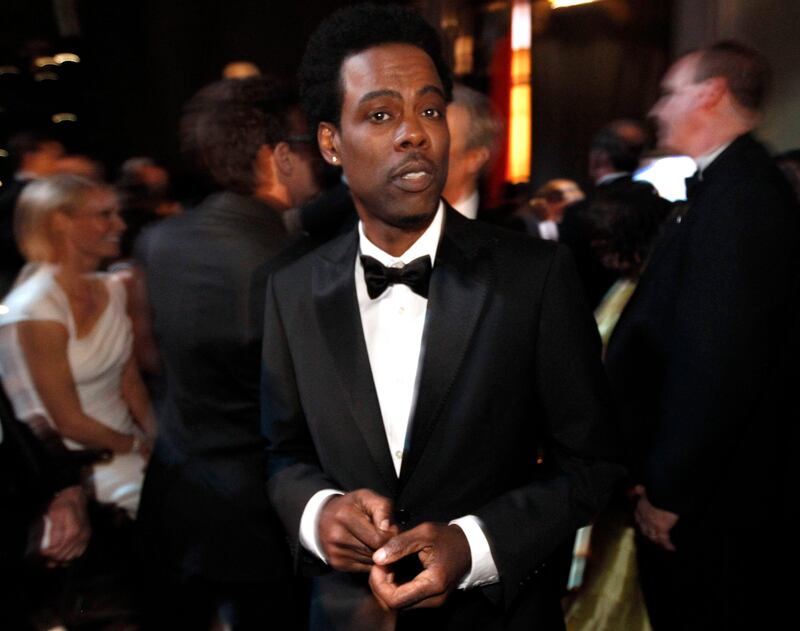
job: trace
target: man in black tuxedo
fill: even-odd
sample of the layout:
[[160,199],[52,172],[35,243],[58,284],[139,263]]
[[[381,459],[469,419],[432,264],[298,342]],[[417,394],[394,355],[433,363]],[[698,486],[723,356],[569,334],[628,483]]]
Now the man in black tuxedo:
[[451,86],[436,32],[413,11],[390,5],[360,5],[336,12],[312,35],[301,68],[301,95],[318,127],[318,139],[324,159],[343,166],[360,219],[358,227],[272,275],[267,293],[263,362],[263,426],[269,441],[268,492],[292,542],[298,564],[326,561],[330,571],[315,579],[311,615],[313,629],[563,629],[559,598],[563,585],[550,581],[549,555],[602,506],[621,468],[608,460],[612,452],[598,337],[594,324],[582,301],[571,260],[562,248],[464,218],[439,199],[447,172],[449,136],[445,114]]
[[259,374],[264,296],[267,274],[289,244],[281,213],[307,200],[317,192],[314,161],[320,159],[307,142],[306,123],[291,95],[273,80],[262,78],[220,81],[204,88],[189,102],[182,123],[184,140],[222,190],[209,196],[198,207],[145,231],[136,253],[144,263],[153,316],[153,330],[163,364],[167,392],[159,413],[159,432],[145,480],[139,517],[148,545],[154,587],[151,628],[207,628],[217,608],[233,629],[264,629],[273,623],[291,629],[291,568],[284,537],[267,502],[263,486],[264,444],[259,427]]
[[682,56],[670,69],[663,82],[663,95],[653,109],[662,145],[695,158],[700,174],[690,183],[688,213],[673,220],[657,247],[610,341],[607,356],[608,373],[629,421],[639,495],[635,516],[643,536],[639,548],[642,584],[654,629],[723,629],[786,628],[776,620],[789,608],[781,605],[779,569],[792,554],[786,510],[795,488],[788,485],[792,425],[796,425],[798,293],[798,210],[789,188],[764,149],[750,134],[760,117],[769,75],[766,62],[757,52],[731,41]]

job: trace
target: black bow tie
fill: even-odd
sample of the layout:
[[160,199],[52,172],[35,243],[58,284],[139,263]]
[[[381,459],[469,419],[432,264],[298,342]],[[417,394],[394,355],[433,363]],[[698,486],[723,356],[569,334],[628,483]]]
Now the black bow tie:
[[389,285],[400,283],[407,285],[410,289],[422,297],[427,298],[432,264],[429,256],[420,257],[399,268],[387,267],[372,257],[361,255],[360,259],[364,270],[364,276],[369,297],[374,300],[385,291]]

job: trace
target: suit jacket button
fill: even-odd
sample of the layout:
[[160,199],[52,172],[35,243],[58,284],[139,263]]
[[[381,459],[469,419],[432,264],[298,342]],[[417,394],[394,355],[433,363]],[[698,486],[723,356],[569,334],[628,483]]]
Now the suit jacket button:
[[403,527],[407,526],[410,522],[411,517],[410,512],[406,509],[399,509],[395,511],[395,520],[399,526]]

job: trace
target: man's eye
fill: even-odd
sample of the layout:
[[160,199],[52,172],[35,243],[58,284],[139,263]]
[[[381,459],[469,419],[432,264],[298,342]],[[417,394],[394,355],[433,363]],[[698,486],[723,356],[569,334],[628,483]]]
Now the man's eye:
[[441,110],[437,108],[426,108],[423,112],[423,116],[430,118],[436,119],[438,118],[442,118],[443,114]]
[[377,111],[379,112],[374,112],[370,114],[370,119],[374,121],[381,122],[388,120],[390,117],[389,113],[385,111]]

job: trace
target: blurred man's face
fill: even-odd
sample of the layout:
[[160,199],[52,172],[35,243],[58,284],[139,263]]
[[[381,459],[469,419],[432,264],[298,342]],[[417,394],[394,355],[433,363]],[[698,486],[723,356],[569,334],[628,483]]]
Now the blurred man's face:
[[41,177],[48,176],[59,172],[59,162],[64,156],[64,147],[60,142],[47,140],[40,143],[35,151],[25,154],[21,166],[21,170],[28,172]]
[[450,103],[447,108],[447,120],[450,133],[450,147],[448,163],[448,174],[443,195],[450,203],[456,203],[473,193],[477,186],[478,175],[484,162],[478,155],[479,150],[466,148],[471,122],[470,113],[465,107],[457,103]]
[[302,113],[298,110],[294,110],[289,113],[288,119],[291,132],[289,146],[291,152],[295,158],[293,162],[295,166],[288,183],[290,202],[293,207],[300,206],[309,201],[319,193],[321,185],[323,162],[312,135],[309,133],[307,123]]
[[339,127],[324,122],[319,130],[320,143],[328,156],[333,155],[342,166],[354,199],[355,205],[369,235],[371,227],[380,231],[416,231],[427,226],[435,215],[446,176],[449,136],[445,114],[446,104],[441,81],[433,62],[423,50],[407,44],[385,44],[368,49],[346,59],[341,68],[343,99]]
[[697,56],[689,55],[676,62],[665,75],[661,85],[661,96],[649,114],[656,119],[658,127],[659,145],[681,154],[692,155],[692,140],[698,128],[699,122],[697,116],[703,84],[695,81],[697,62]]

